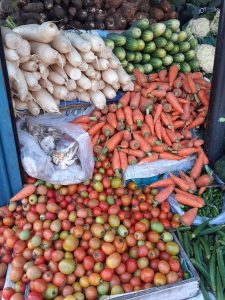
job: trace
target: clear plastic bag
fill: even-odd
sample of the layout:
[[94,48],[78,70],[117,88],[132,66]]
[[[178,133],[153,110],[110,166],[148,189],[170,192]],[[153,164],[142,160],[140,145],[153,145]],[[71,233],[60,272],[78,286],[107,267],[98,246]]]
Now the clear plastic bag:
[[19,140],[21,148],[21,159],[24,170],[31,176],[55,184],[61,184],[66,185],[75,183],[79,183],[92,178],[94,166],[94,160],[91,142],[89,135],[80,126],[68,123],[68,116],[47,114],[36,117],[29,117],[24,120],[20,120],[17,125],[18,129]]

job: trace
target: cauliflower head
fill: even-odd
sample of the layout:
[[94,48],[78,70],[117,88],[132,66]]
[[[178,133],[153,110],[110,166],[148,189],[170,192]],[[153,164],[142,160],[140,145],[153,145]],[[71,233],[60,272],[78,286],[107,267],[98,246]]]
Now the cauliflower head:
[[198,45],[196,49],[196,56],[199,61],[200,66],[204,72],[208,73],[209,74],[213,73],[214,60],[215,56],[215,47],[211,45],[205,44],[200,44],[202,45]]
[[207,35],[210,31],[210,21],[206,18],[202,17],[204,18],[193,19],[189,21],[189,25],[191,29],[194,36],[199,38],[203,38],[203,37],[207,36]]
[[213,35],[217,36],[219,23],[220,14],[220,10],[218,10],[215,15],[213,19],[210,24],[210,30]]

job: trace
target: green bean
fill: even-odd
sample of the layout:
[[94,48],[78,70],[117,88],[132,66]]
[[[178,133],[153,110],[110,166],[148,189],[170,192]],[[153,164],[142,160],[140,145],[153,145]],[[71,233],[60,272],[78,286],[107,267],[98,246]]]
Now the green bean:
[[217,252],[213,251],[210,261],[209,266],[210,277],[211,285],[213,292],[216,293],[216,253]]
[[217,285],[217,289],[216,300],[224,300],[224,296],[222,282],[219,270],[217,267],[216,277]]
[[221,248],[217,248],[216,250],[217,258],[217,263],[220,274],[220,275],[222,282],[223,290],[225,287],[225,266],[222,250]]

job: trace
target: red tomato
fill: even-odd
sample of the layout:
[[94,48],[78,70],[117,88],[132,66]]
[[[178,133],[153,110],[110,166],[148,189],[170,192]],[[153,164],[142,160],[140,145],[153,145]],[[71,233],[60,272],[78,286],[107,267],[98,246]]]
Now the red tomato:
[[160,214],[160,209],[156,207],[153,207],[151,210],[152,217],[154,218],[158,218]]
[[113,270],[109,268],[106,268],[102,270],[100,274],[100,275],[103,280],[103,281],[110,282],[113,276]]
[[180,271],[181,267],[180,263],[179,258],[177,258],[173,256],[171,257],[169,257],[168,262],[170,266],[171,270],[172,271],[176,272]]
[[126,262],[125,264],[127,272],[132,273],[134,273],[137,269],[137,261],[135,259],[131,258],[129,258]]
[[161,211],[166,212],[164,213],[169,213],[170,211],[170,206],[168,202],[166,201],[164,201],[161,205]]
[[3,289],[2,294],[3,298],[6,300],[10,300],[11,297],[14,293],[14,289],[10,287],[7,287]]
[[160,260],[156,258],[156,259],[151,260],[150,262],[150,266],[156,273],[158,270],[158,265],[160,261]]
[[86,271],[91,270],[92,270],[94,266],[94,262],[95,263],[93,258],[90,256],[86,256],[85,258],[84,256],[83,262],[83,266]]
[[159,272],[165,275],[169,273],[170,269],[170,266],[168,262],[164,260],[161,260],[158,264],[158,268]]
[[141,270],[141,280],[145,282],[146,283],[151,283],[153,281],[154,275],[154,271],[150,268],[145,268]]
[[28,300],[43,300],[43,298],[41,294],[35,291],[31,291],[28,296],[27,299]]

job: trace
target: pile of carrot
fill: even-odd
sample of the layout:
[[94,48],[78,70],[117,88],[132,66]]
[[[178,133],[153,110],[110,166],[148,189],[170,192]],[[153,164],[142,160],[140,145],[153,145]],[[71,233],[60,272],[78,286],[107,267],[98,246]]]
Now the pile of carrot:
[[174,194],[177,202],[183,205],[186,205],[192,208],[185,213],[181,218],[181,221],[186,225],[191,225],[193,222],[197,214],[199,208],[203,207],[205,204],[202,195],[207,188],[213,181],[213,177],[209,174],[205,174],[201,175],[204,168],[208,163],[208,159],[202,149],[200,147],[197,158],[193,166],[188,175],[181,171],[179,172],[179,176],[175,176],[174,174],[170,173],[168,178],[165,178],[151,184],[150,187],[153,188],[161,188],[160,192],[156,195],[155,200],[159,203],[166,201],[171,194]]
[[90,116],[81,116],[72,121],[75,124],[79,124],[82,128],[88,132],[91,138],[95,156],[99,157],[108,153],[112,153],[113,157],[113,165],[114,171],[124,171],[128,165],[141,164],[153,162],[159,159],[174,160],[180,160],[193,154],[198,154],[204,141],[200,139],[193,138],[191,130],[204,124],[207,113],[210,89],[210,83],[204,80],[202,73],[198,72],[184,74],[180,73],[176,65],[172,65],[168,71],[164,69],[158,73],[154,73],[147,76],[135,69],[134,74],[136,78],[134,91],[125,93],[117,104],[113,103],[101,110],[94,110]]

